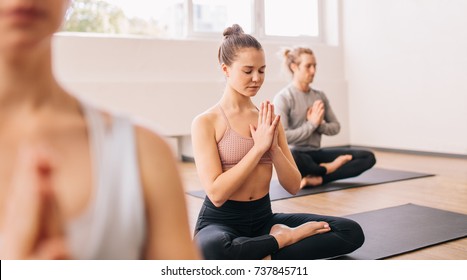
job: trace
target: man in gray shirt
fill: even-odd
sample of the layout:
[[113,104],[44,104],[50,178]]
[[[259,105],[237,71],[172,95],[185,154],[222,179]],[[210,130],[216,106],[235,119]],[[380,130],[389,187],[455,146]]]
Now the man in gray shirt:
[[292,82],[280,91],[274,98],[275,111],[281,116],[281,120],[284,127],[287,139],[296,163],[301,173],[303,178],[301,183],[302,187],[319,185],[340,179],[357,176],[373,166],[376,161],[373,153],[369,151],[352,149],[334,148],[321,148],[321,135],[336,135],[340,130],[340,125],[324,93],[310,87],[316,71],[316,59],[311,49],[298,47],[293,49],[286,49],[284,52],[285,64],[293,77]]

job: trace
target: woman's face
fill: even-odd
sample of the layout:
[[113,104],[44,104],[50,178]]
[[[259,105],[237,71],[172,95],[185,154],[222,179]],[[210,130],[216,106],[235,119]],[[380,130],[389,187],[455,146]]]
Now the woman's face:
[[265,66],[265,59],[263,50],[259,50],[255,48],[245,48],[238,51],[236,59],[230,66],[222,65],[223,72],[227,78],[228,85],[240,94],[250,97],[255,96],[264,81],[266,64]]
[[33,47],[45,39],[50,38],[53,33],[57,31],[61,24],[70,0],[0,0],[0,51],[15,50],[20,50],[26,48]]
[[297,63],[292,65],[293,74],[294,80],[296,80],[304,84],[308,84],[313,82],[314,76],[316,72],[316,61],[314,55],[309,54],[305,53],[302,53],[299,58]]

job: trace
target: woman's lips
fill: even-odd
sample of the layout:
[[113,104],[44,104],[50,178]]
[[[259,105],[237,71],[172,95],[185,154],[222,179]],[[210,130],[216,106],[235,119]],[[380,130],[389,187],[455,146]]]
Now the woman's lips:
[[45,16],[45,13],[44,13],[39,10],[35,8],[31,8],[19,7],[21,8],[16,8],[0,12],[0,17],[3,17],[16,23],[23,24],[30,23],[36,21],[36,20]]

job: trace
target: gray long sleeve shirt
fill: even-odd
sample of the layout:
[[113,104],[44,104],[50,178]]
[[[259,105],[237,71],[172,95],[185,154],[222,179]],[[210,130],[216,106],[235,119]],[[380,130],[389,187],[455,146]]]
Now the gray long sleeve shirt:
[[[310,88],[309,92],[303,92],[296,88],[293,84],[289,84],[278,93],[274,99],[275,112],[281,116],[281,121],[284,128],[287,140],[290,147],[299,150],[310,150],[319,149],[321,144],[321,135],[336,135],[340,130],[340,124],[331,108],[328,100],[324,93]],[[320,99],[323,101],[325,113],[323,123],[316,127],[307,120],[307,109],[312,106],[315,101]]]

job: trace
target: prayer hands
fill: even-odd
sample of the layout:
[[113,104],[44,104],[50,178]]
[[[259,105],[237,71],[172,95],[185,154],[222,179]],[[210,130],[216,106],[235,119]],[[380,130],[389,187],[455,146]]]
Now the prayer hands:
[[274,114],[274,105],[268,101],[264,101],[266,102],[262,102],[259,110],[257,127],[250,124],[250,130],[254,143],[255,147],[263,154],[270,150],[276,149],[278,146],[278,133],[277,128],[279,124],[280,120],[280,116]]
[[324,104],[322,100],[316,100],[311,107],[308,108],[307,113],[307,121],[311,122],[315,127],[317,127],[323,122],[324,118]]
[[51,181],[53,166],[50,156],[44,151],[25,147],[20,150],[8,195],[5,200],[5,208],[3,212],[2,238],[0,246],[0,259],[61,259],[69,257],[65,244],[63,230]]

